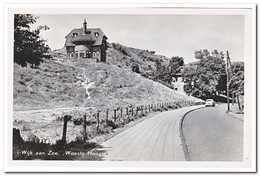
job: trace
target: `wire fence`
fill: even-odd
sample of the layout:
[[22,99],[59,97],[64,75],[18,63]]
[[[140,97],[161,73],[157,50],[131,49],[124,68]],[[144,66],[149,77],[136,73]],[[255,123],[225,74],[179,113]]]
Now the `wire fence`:
[[62,139],[65,144],[66,142],[66,136],[67,130],[66,132],[67,127],[66,126],[68,121],[73,121],[75,126],[76,125],[83,125],[84,129],[83,138],[87,138],[86,127],[86,126],[91,125],[96,125],[96,130],[99,132],[101,129],[101,127],[110,127],[114,129],[123,126],[128,123],[135,120],[143,117],[149,114],[150,113],[158,111],[165,111],[180,108],[182,107],[195,105],[195,101],[181,101],[177,102],[156,103],[145,105],[137,105],[139,106],[130,105],[125,107],[109,108],[111,109],[101,110],[96,110],[95,113],[91,114],[84,114],[83,117],[75,118],[71,115],[64,116],[63,136]]
[[67,130],[67,125],[70,120],[73,125],[81,125],[83,128],[82,138],[87,140],[88,136],[87,131],[87,126],[93,126],[97,133],[101,132],[105,128],[110,128],[115,129],[124,126],[130,122],[148,115],[153,112],[159,112],[177,109],[182,107],[195,105],[195,101],[180,101],[178,102],[154,103],[146,105],[130,105],[123,107],[118,107],[106,109],[92,111],[84,110],[80,113],[70,112],[72,113],[64,113],[62,116],[56,117],[55,122],[54,121],[50,123],[40,126],[34,128],[34,129],[39,128],[37,129],[48,127],[58,123],[64,123],[59,126],[62,126],[62,135],[60,139],[62,143],[66,143],[66,139],[67,133],[71,132],[71,129]]

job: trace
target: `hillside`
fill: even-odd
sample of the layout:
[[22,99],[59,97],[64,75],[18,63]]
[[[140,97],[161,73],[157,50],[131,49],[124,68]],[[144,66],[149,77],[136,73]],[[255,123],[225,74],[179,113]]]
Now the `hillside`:
[[[78,107],[93,107],[102,108],[124,106],[131,104],[138,105],[159,102],[186,100],[192,99],[184,94],[180,94],[159,83],[154,82],[141,76],[138,74],[131,71],[126,65],[127,62],[122,62],[121,67],[111,64],[113,59],[109,57],[109,63],[98,63],[92,60],[76,59],[78,60],[69,60],[65,59],[61,61],[50,60],[40,65],[39,69],[24,68],[14,64],[14,110],[25,110],[49,108]],[[113,62],[119,63],[114,60]]]
[[[118,67],[128,69],[126,70],[132,71],[132,66],[137,64],[138,65],[140,69],[140,73],[142,76],[149,77],[149,74],[155,71],[156,70],[155,65],[156,61],[159,61],[162,65],[166,65],[169,63],[169,59],[162,55],[159,55],[155,54],[155,51],[152,51],[140,49],[124,46],[120,44],[116,43],[108,43],[107,56],[107,63],[118,66]],[[64,48],[57,50],[52,51],[52,56],[57,60],[64,60],[65,57],[66,59],[66,53],[65,46]]]
[[[142,57],[133,57],[138,49],[127,48],[128,56],[125,56],[120,50],[109,48],[108,55],[108,62],[104,63],[89,59],[67,59],[64,54],[64,49],[55,51],[57,56],[52,60],[48,60],[35,69],[22,67],[14,63],[14,73],[13,104],[14,109],[13,116],[14,120],[13,127],[19,129],[24,140],[32,140],[36,139],[43,140],[47,140],[47,143],[55,143],[61,139],[62,129],[63,124],[62,117],[66,114],[71,114],[75,118],[82,117],[83,114],[87,114],[89,124],[86,130],[89,139],[97,138],[95,140],[100,141],[108,139],[110,135],[118,134],[123,128],[115,132],[113,130],[117,127],[121,127],[125,119],[117,120],[115,124],[111,126],[104,123],[105,111],[109,108],[109,119],[113,118],[112,114],[114,109],[121,107],[125,107],[131,104],[134,106],[146,105],[154,103],[161,103],[182,101],[189,100],[197,100],[184,94],[181,94],[161,84],[146,78],[132,71],[131,64],[139,62],[141,71],[145,70],[146,66],[152,64],[153,62],[140,59]],[[70,142],[82,136],[82,125],[74,125],[73,121],[68,122],[67,141]],[[138,50],[144,54],[155,59],[162,59],[164,63],[168,61],[166,58],[151,53],[143,50]],[[101,110],[100,114],[101,122],[100,129],[97,129],[95,116],[96,110]],[[137,123],[144,118],[136,119],[124,128],[126,128]],[[125,60],[121,60],[121,57],[125,57]],[[152,114],[146,116],[148,119]]]
[[168,64],[169,60],[169,59],[164,56],[155,54],[155,51],[151,51],[134,48],[124,46],[116,43],[113,43],[108,45],[107,56],[107,62],[117,66],[131,70],[133,64],[138,64],[140,69],[140,73],[143,75],[147,74],[147,73],[155,71],[155,62],[158,61],[162,63],[163,64]]

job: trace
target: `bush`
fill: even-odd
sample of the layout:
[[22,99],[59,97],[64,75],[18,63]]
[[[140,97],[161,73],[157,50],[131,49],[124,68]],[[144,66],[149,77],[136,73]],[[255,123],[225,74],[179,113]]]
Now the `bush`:
[[27,142],[32,142],[38,144],[40,143],[40,139],[35,135],[34,134],[30,134],[27,139]]
[[107,121],[107,126],[113,127],[111,128],[114,129],[118,128],[118,125],[112,121],[110,120]]
[[81,125],[83,123],[83,119],[82,118],[78,118],[73,120],[74,125]]
[[138,73],[140,73],[139,66],[139,65],[135,63],[133,64],[132,65],[132,71]]

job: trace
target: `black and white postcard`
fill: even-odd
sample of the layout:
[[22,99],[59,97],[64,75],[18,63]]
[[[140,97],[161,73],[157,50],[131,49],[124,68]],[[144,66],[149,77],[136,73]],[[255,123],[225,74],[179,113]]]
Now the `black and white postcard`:
[[6,69],[8,74],[7,85],[7,110],[5,118],[5,172],[170,172],[231,172],[251,172],[255,170],[256,118],[255,114],[256,88],[256,62],[255,23],[256,5],[168,5],[138,5],[134,6],[118,5],[113,6],[97,5],[37,5],[30,4],[21,6],[12,4],[6,5],[5,55]]

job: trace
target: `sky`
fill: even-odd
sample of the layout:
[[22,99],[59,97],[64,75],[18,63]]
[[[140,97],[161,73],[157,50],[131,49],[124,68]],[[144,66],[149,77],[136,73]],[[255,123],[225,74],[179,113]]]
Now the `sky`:
[[51,29],[41,32],[41,36],[45,39],[52,50],[64,47],[65,37],[73,28],[81,28],[83,24],[83,20],[86,19],[89,28],[101,28],[108,38],[108,42],[112,42],[119,43],[125,46],[154,51],[158,54],[168,57],[176,56],[180,56],[184,58],[185,63],[194,62],[194,50],[207,49],[211,51],[216,49],[224,52],[229,51],[231,61],[244,61],[244,45],[245,41],[244,36],[244,16],[240,15],[178,15],[160,14],[154,15],[138,14],[132,15],[134,14],[97,14],[93,15],[89,14],[80,14],[71,15],[73,14],[60,15],[54,14],[50,15],[44,14],[33,14],[39,17],[36,24],[32,28],[38,25],[46,25]]

